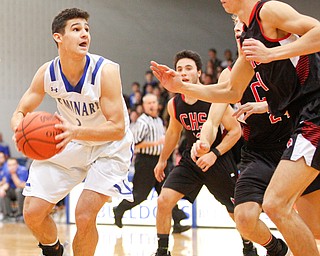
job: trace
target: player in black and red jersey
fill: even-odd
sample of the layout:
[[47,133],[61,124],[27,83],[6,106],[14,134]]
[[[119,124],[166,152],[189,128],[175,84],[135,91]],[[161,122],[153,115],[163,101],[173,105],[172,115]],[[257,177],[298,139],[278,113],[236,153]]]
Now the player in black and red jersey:
[[[235,118],[232,117],[233,111],[229,104],[212,104],[198,100],[194,98],[178,94],[168,102],[168,111],[171,117],[165,137],[165,144],[157,165],[154,170],[156,178],[160,182],[164,180],[164,172],[167,160],[175,148],[179,141],[182,130],[186,131],[187,146],[178,165],[171,171],[165,182],[158,199],[157,218],[157,227],[158,245],[157,256],[170,255],[168,251],[169,235],[171,224],[171,212],[174,205],[183,197],[193,203],[203,185],[205,185],[218,201],[226,207],[229,214],[233,219],[234,206],[233,201],[235,184],[237,176],[237,168],[232,154],[230,150],[240,137],[241,133],[240,126]],[[200,84],[201,67],[202,67],[200,55],[192,51],[185,50],[176,54],[175,61],[176,70],[181,74],[183,81],[187,81]],[[215,132],[211,133],[213,143],[210,151],[199,159],[199,167],[194,163],[190,156],[190,149],[199,136],[203,123],[207,120],[209,109],[214,117],[210,118],[212,126]],[[250,241],[244,240],[244,245],[243,254],[246,256],[257,256],[256,249]],[[223,139],[220,127],[220,123],[222,123],[227,132]]]
[[279,1],[237,0],[225,0],[221,2],[226,12],[237,15],[245,25],[242,41],[241,52],[232,70],[229,81],[203,88],[186,83],[182,83],[178,73],[166,66],[152,62],[152,70],[163,86],[174,92],[178,92],[211,102],[230,102],[234,103],[240,100],[244,91],[254,75],[266,93],[270,112],[277,116],[289,113],[294,123],[294,129],[286,149],[266,191],[263,204],[263,208],[276,225],[285,238],[295,256],[319,255],[313,234],[293,208],[296,201],[311,182],[318,176],[320,168],[320,155],[319,151],[320,131],[320,62],[319,58],[320,44],[319,38],[320,32],[320,21],[299,13],[290,6]]

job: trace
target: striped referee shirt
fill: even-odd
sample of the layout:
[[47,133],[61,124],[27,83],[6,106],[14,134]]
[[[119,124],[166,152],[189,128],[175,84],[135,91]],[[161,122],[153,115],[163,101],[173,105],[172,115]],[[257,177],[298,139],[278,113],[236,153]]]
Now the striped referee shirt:
[[[137,120],[133,127],[131,128],[134,136],[134,140],[135,144],[138,144],[144,141],[147,142],[154,142],[158,141],[164,136],[165,132],[164,125],[162,119],[159,117],[152,117],[144,113],[137,119]],[[163,148],[163,144],[159,145],[137,149],[137,152],[143,154],[159,156]]]

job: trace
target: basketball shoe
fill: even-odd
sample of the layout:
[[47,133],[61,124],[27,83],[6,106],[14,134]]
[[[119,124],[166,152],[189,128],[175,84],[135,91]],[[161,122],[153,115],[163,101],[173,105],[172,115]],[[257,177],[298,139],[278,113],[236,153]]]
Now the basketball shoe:
[[[63,252],[62,256],[70,256],[69,252],[69,248],[70,246],[69,242],[66,241],[66,242],[62,244],[63,248]],[[41,253],[39,256],[45,256],[45,255]]]
[[155,256],[171,256],[171,255],[170,251],[164,252],[162,252],[158,250],[157,251],[154,255]]
[[278,243],[277,250],[274,252],[270,252],[268,251],[266,256],[290,256],[291,254],[291,252],[287,245],[283,240],[278,238],[277,241],[278,239]]

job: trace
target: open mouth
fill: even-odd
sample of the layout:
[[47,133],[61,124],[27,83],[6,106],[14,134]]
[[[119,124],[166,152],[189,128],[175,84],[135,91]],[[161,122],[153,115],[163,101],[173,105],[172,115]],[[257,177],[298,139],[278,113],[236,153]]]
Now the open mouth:
[[87,43],[85,42],[81,43],[78,45],[82,47],[87,47]]

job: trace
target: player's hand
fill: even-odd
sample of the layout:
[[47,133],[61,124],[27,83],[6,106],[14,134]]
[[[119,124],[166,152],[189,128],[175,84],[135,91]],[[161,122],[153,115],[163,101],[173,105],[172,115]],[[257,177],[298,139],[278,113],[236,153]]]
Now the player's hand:
[[61,150],[58,152],[60,152],[65,148],[68,143],[76,137],[75,132],[76,134],[76,127],[78,126],[73,125],[67,121],[67,120],[57,113],[53,114],[61,121],[61,123],[55,125],[55,128],[60,129],[63,131],[61,134],[56,135],[55,139],[58,140],[62,140],[61,142],[57,144],[56,148]]
[[207,170],[214,164],[217,159],[217,156],[212,152],[208,152],[210,153],[205,154],[199,158],[198,159],[196,162],[197,166],[202,169],[203,172],[209,171]]
[[255,114],[259,114],[266,113],[268,110],[268,105],[266,101],[262,101],[264,102],[248,102],[242,105],[239,105],[237,110],[234,112],[233,116],[235,116],[238,120],[243,114],[243,116],[242,120],[245,121],[250,115]]
[[192,160],[196,163],[199,157],[200,157],[209,152],[210,148],[210,146],[209,144],[199,140],[197,140],[193,145],[191,151],[191,156]]
[[165,162],[161,162],[159,161],[155,167],[154,169],[154,173],[155,177],[158,182],[162,182],[165,178],[165,174],[164,171],[166,167],[167,163],[165,160]]
[[181,92],[181,87],[183,87],[183,83],[180,74],[175,71],[174,70],[169,68],[168,66],[159,64],[155,61],[151,61],[151,65],[150,68],[157,79],[160,81],[161,85],[165,87],[168,91],[172,92],[177,93]]
[[272,56],[270,48],[267,48],[263,43],[258,40],[251,38],[249,39],[245,39],[242,45],[242,51],[244,55],[245,55],[247,60],[254,61],[260,63],[268,63],[272,61]]

